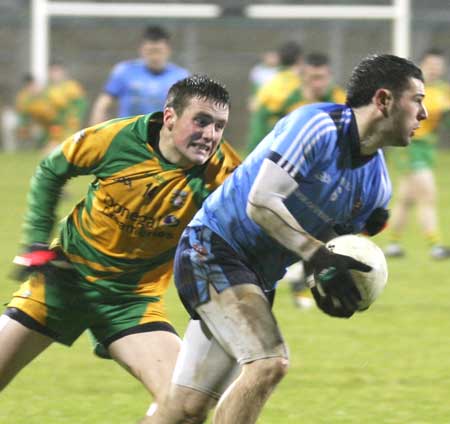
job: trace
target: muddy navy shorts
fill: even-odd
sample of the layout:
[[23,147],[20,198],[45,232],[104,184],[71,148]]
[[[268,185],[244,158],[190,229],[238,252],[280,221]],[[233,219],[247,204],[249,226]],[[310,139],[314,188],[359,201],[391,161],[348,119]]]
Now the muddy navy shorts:
[[[209,289],[209,284],[213,286],[218,293],[233,285],[246,284],[254,284],[261,287],[261,280],[245,259],[241,256],[225,241],[207,227],[200,226],[186,228],[180,239],[176,253],[174,267],[174,273],[175,283],[182,301],[192,318],[199,319],[194,309],[210,300]],[[273,304],[274,290],[266,293],[269,303]]]

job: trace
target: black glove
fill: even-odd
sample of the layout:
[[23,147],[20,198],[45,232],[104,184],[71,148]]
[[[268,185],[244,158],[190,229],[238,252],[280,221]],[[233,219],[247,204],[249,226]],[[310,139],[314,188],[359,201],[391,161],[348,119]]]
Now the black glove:
[[332,296],[320,292],[317,285],[310,288],[311,292],[318,307],[320,309],[325,313],[333,317],[344,318],[350,318],[355,312],[355,310],[346,308],[338,301]]
[[30,273],[42,270],[46,267],[53,265],[63,268],[69,268],[70,264],[56,250],[50,250],[49,245],[45,243],[33,243],[25,248],[23,253],[16,256],[13,260],[13,262],[16,266],[11,274],[11,278],[20,281],[26,280]]
[[313,268],[315,280],[321,285],[310,288],[317,304],[321,310],[329,315],[337,317],[351,317],[358,307],[358,303],[361,299],[360,293],[356,286],[350,273],[350,269],[357,270],[363,272],[368,272],[373,268],[349,256],[332,253],[325,247],[320,247],[309,261],[309,265]]
[[379,207],[373,211],[367,220],[363,232],[369,236],[373,236],[379,233],[386,227],[389,216],[389,210]]

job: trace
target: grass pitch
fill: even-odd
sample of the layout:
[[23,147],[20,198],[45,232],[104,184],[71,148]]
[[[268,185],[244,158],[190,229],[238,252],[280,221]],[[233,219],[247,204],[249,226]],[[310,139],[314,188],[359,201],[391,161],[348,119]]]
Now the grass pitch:
[[[369,310],[348,320],[332,319],[316,310],[301,311],[294,308],[287,287],[282,284],[277,293],[275,313],[291,350],[291,369],[269,401],[259,422],[263,424],[361,424],[450,424],[450,261],[440,263],[431,261],[417,225],[412,219],[405,241],[408,257],[389,261],[389,283],[383,295]],[[93,356],[87,336],[83,335],[70,349],[55,344],[18,375],[0,396],[0,424],[94,424],[135,423],[152,401],[142,386],[112,361],[100,360]],[[0,210],[2,283],[0,287],[0,300],[5,304],[18,284],[7,279],[12,258],[17,251],[28,183],[38,159],[34,153],[0,154],[2,206]],[[443,236],[450,242],[450,189],[450,151],[439,154],[437,178],[440,189],[440,209]],[[174,324],[182,334],[188,319],[172,287],[168,294],[168,304]],[[70,198],[62,202],[60,210],[61,216],[84,194],[88,179],[83,177],[70,183]],[[386,242],[384,234],[374,239],[380,246]]]

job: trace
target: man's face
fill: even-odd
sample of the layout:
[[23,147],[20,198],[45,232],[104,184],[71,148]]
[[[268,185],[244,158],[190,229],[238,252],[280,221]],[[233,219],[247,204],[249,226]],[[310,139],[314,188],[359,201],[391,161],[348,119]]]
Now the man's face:
[[52,65],[49,69],[49,73],[48,78],[49,76],[49,81],[53,83],[58,83],[64,80],[65,78],[65,70],[62,66],[58,65]]
[[425,91],[423,82],[417,79],[411,78],[409,86],[400,96],[399,98],[395,99],[392,105],[389,118],[389,145],[396,146],[408,146],[421,121],[427,118],[427,112],[423,104],[423,100],[425,95]]
[[179,117],[173,108],[166,108],[164,112],[164,121],[166,126],[170,129],[172,138],[172,147],[176,156],[176,163],[181,166],[198,165],[204,164],[215,152],[223,135],[223,132],[228,121],[229,113],[229,109],[228,105],[220,104],[206,100],[194,96]]
[[328,88],[331,83],[331,73],[330,69],[328,65],[318,66],[314,66],[305,64],[303,68],[303,85],[309,92],[313,100],[319,101],[323,98],[326,93]]
[[438,55],[434,55],[430,54],[431,55],[427,55],[421,63],[421,68],[424,74],[425,80],[426,83],[430,83],[437,80],[441,79],[445,73],[446,65],[444,57]]
[[141,43],[140,50],[140,54],[142,58],[145,62],[149,69],[153,71],[158,72],[162,71],[165,67],[168,61],[171,54],[171,49],[169,43],[165,40],[149,41],[151,40],[145,40]]

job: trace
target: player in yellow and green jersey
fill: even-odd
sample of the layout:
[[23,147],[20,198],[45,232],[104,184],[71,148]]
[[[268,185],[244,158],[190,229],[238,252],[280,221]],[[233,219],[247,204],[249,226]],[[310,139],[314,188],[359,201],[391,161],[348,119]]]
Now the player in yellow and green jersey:
[[345,93],[340,87],[332,83],[332,76],[328,58],[325,54],[317,53],[307,54],[300,68],[282,70],[258,91],[257,98],[257,107],[251,117],[251,129],[248,150],[252,151],[266,135],[270,132],[277,121],[300,106],[311,103],[324,102],[345,103]]
[[16,132],[16,136],[21,147],[27,147],[40,148],[46,145],[52,137],[52,132],[54,128],[59,127],[63,124],[63,119],[62,110],[59,105],[50,99],[48,95],[48,91],[31,75],[26,74],[23,80],[23,85],[16,97],[16,101],[15,108],[18,115],[18,124]]
[[257,90],[252,99],[252,105],[251,109],[249,138],[247,148],[248,152],[252,151],[255,146],[268,134],[278,120],[284,116],[291,110],[292,102],[295,103],[299,87],[301,83],[300,74],[303,63],[303,51],[301,45],[294,41],[287,41],[280,46],[277,50],[279,65],[279,71]]
[[[18,119],[16,128],[15,129],[15,137],[18,143],[21,148],[36,147],[40,131],[40,128],[31,112],[36,109],[36,100],[42,90],[39,83],[36,80],[31,74],[25,74],[22,80],[21,88],[17,93],[15,99],[15,111]],[[42,113],[41,108],[37,107],[38,112]]]
[[[5,387],[22,368],[55,341],[69,346],[88,328],[113,358],[140,380],[158,403],[165,396],[180,345],[180,341],[166,314],[164,296],[171,278],[173,257],[180,234],[209,194],[224,181],[240,162],[236,152],[221,138],[229,117],[229,94],[221,84],[204,76],[191,76],[171,86],[163,112],[113,120],[80,131],[67,139],[40,164],[32,180],[24,228],[24,242],[28,247],[27,252],[17,256],[15,262],[31,273],[29,279],[17,290],[0,319],[0,361],[0,388]],[[86,174],[94,175],[85,197],[61,223],[57,236],[49,246],[59,194],[68,178]]]
[[60,111],[61,119],[52,127],[51,132],[46,150],[49,151],[80,128],[82,127],[86,115],[88,104],[84,89],[78,81],[68,77],[65,66],[59,62],[55,62],[49,66],[49,83],[46,89],[46,93],[49,100]]
[[404,257],[405,251],[401,243],[402,237],[409,213],[414,205],[418,208],[419,221],[430,249],[430,258],[437,260],[450,258],[450,249],[442,244],[439,228],[436,203],[437,203],[437,189],[433,173],[434,159],[440,126],[444,126],[450,129],[450,84],[443,80],[446,70],[446,60],[443,52],[437,49],[430,49],[422,56],[421,67],[425,77],[425,85],[427,94],[424,103],[428,113],[428,119],[422,122],[420,127],[416,132],[410,147],[403,152],[395,152],[394,161],[402,174],[400,179],[395,206],[392,212],[390,238],[390,243],[385,249],[385,254],[390,257]]
[[261,56],[261,60],[252,67],[249,73],[250,91],[250,95],[248,101],[248,110],[253,111],[256,106],[256,95],[259,89],[278,73],[279,69],[279,58],[277,50],[266,50]]

